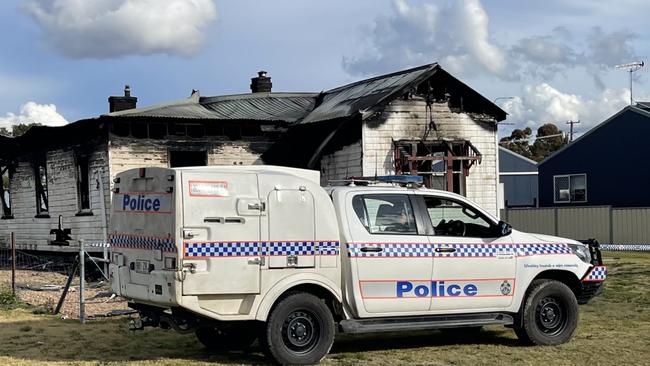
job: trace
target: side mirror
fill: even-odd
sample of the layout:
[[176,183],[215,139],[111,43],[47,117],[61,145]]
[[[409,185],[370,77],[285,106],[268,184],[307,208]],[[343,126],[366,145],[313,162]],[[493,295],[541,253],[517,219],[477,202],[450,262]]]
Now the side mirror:
[[508,223],[504,221],[501,220],[497,225],[498,232],[497,232],[500,237],[506,236],[511,234],[512,232],[512,226]]

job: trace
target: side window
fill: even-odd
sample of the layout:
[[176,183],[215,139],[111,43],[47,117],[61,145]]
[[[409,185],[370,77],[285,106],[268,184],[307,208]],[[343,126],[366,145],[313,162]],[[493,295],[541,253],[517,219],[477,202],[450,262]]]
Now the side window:
[[12,176],[12,169],[11,165],[7,164],[7,165],[0,164],[0,177],[2,180],[0,183],[0,199],[2,206],[2,218],[5,219],[12,218],[11,203],[11,189],[10,184]]
[[408,195],[402,194],[373,194],[355,196],[352,203],[354,210],[364,227],[372,234],[380,234],[417,235],[417,228],[413,211]]
[[77,154],[76,157],[77,184],[78,206],[79,212],[86,212],[90,211],[90,183],[89,164],[89,160],[87,156],[81,154]]
[[48,193],[48,182],[46,165],[46,161],[45,154],[37,159],[34,165],[34,173],[35,187],[37,203],[37,216],[48,216],[49,212]]
[[494,235],[493,225],[490,220],[485,217],[479,212],[470,206],[463,203],[452,200],[430,196],[425,196],[424,200],[426,204],[428,214],[437,236],[476,237],[489,237]]

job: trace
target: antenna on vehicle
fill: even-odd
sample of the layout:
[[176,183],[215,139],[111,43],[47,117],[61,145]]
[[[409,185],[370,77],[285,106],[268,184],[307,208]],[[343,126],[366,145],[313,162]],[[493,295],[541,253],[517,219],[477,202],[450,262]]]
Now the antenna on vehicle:
[[642,61],[637,61],[629,63],[616,65],[615,68],[618,70],[623,70],[628,71],[630,79],[630,105],[634,104],[633,103],[633,73],[644,67],[644,62]]

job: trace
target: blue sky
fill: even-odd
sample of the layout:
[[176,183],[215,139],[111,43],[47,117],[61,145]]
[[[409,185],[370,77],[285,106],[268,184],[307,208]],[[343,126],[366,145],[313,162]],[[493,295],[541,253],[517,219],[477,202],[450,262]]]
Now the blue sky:
[[[650,53],[646,21],[650,2],[623,0],[614,3],[582,0],[564,1],[449,0],[439,1],[407,0],[306,1],[130,0],[5,0],[0,11],[0,31],[4,51],[0,60],[0,128],[27,121],[58,125],[107,112],[107,96],[121,94],[124,84],[130,84],[140,106],[188,97],[192,89],[198,89],[203,96],[247,92],[250,80],[260,68],[269,71],[275,91],[320,91],[373,75],[436,61],[490,99],[505,96],[516,98],[498,101],[510,114],[503,135],[516,126],[536,126],[547,121],[561,124],[570,119],[581,119],[578,131],[585,131],[626,105],[629,98],[627,74],[613,69],[614,64],[645,59]],[[635,100],[649,99],[646,68],[636,73]]]

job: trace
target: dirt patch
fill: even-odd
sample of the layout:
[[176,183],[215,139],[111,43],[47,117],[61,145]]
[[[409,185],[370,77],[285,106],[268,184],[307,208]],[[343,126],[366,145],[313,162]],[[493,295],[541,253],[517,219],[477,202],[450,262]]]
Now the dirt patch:
[[[61,297],[68,276],[60,273],[23,270],[18,270],[16,274],[17,294],[18,299],[46,313],[52,313]],[[113,296],[109,285],[106,281],[102,282],[87,283],[84,293],[85,299],[85,312],[88,317],[101,316],[115,310],[124,310],[128,309],[126,300],[120,297]],[[73,281],[60,312],[61,316],[67,318],[79,318],[79,278],[75,277]],[[11,287],[11,270],[0,270],[0,286]]]

